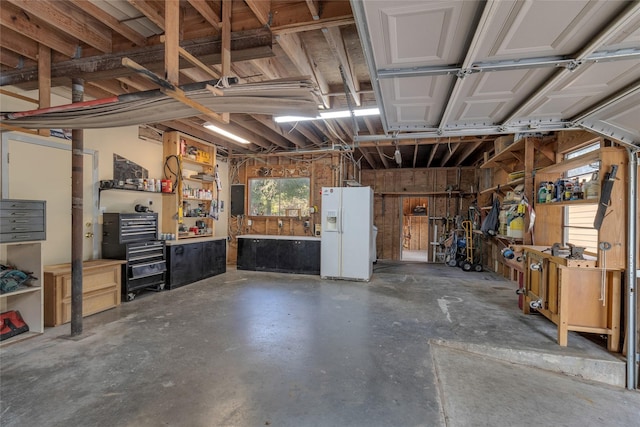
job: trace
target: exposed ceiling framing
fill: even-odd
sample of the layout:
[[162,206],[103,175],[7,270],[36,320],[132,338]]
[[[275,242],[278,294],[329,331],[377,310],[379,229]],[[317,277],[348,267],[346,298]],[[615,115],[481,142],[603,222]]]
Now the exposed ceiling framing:
[[[10,92],[32,100],[29,109],[47,105],[49,93],[70,92],[71,77],[84,78],[86,97],[97,99],[155,89],[159,86],[122,64],[125,57],[165,80],[181,85],[222,77],[238,77],[238,85],[307,76],[318,88],[321,109],[351,109],[379,106],[382,115],[277,124],[269,114],[248,114],[195,110],[193,117],[144,124],[160,130],[176,129],[215,143],[229,153],[288,152],[350,146],[363,168],[467,166],[481,161],[485,152],[492,152],[496,136],[511,133],[544,133],[566,129],[585,129],[629,144],[640,145],[640,3],[636,1],[600,0],[514,1],[430,0],[362,1],[290,0],[165,0],[4,0],[0,4],[0,97]],[[227,140],[201,126],[217,117],[219,126],[252,142],[248,145]],[[402,164],[397,166],[393,156],[396,149],[401,152]]]

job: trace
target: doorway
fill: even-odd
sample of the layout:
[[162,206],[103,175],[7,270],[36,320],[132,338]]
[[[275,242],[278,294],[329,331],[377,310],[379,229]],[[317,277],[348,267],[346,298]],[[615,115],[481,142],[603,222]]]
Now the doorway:
[[[71,262],[71,141],[59,141],[49,138],[10,133],[3,134],[2,143],[2,192],[3,198],[9,198],[46,201],[47,222],[46,239],[42,246],[44,264],[54,264]],[[94,184],[97,180],[98,153],[92,150],[84,149],[83,198],[84,225],[83,256],[84,260],[97,258],[98,253],[97,224],[97,188]],[[67,220],[54,223],[50,218],[66,218]],[[43,169],[36,165],[47,165]]]
[[429,202],[427,197],[401,197],[402,211],[401,218],[402,232],[401,237],[402,241],[400,246],[401,250],[400,257],[401,261],[429,262],[430,235],[428,210],[429,212]]

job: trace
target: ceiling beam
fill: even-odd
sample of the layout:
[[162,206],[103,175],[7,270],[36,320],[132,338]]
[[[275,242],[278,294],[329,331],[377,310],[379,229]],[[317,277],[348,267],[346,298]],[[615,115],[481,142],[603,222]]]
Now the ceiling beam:
[[380,158],[385,168],[385,169],[389,169],[389,164],[380,146],[376,145],[375,147]]
[[165,4],[164,29],[165,27],[164,42],[164,79],[176,86],[180,84],[179,77],[179,56],[180,28],[181,24],[180,19],[180,6],[178,1],[168,0]]
[[286,149],[291,148],[289,141],[281,136],[276,134],[268,128],[264,126],[257,122],[252,122],[246,119],[239,120],[236,115],[234,115],[233,123],[257,135],[262,137],[266,140],[282,148]]
[[200,0],[188,0],[189,3],[215,30],[220,31],[221,29],[221,19],[208,2]]
[[[162,30],[165,31],[165,23],[164,10],[158,7],[156,2],[152,3],[150,1],[142,0],[127,0],[129,4],[130,4],[136,9]],[[168,2],[175,1],[177,0],[168,0]]]
[[306,75],[316,81],[322,97],[325,108],[330,108],[330,99],[326,94],[330,93],[328,83],[319,71],[316,65],[310,58],[300,38],[297,34],[282,34],[275,37],[277,42],[302,75]]
[[462,152],[458,159],[457,158],[456,166],[459,166],[474,152],[485,142],[483,141],[479,141],[477,142],[471,143],[467,143],[465,144],[465,148]]
[[431,164],[434,158],[436,153],[439,146],[439,144],[433,144],[431,150],[426,166],[427,168],[430,167]]
[[[317,146],[322,146],[324,141],[321,139],[310,129],[303,123],[298,123],[298,124],[295,128],[296,130],[310,141]],[[325,134],[325,132],[322,133]]]
[[30,14],[44,21],[47,25],[56,29],[97,49],[102,52],[109,53],[112,51],[112,35],[110,29],[98,20],[67,3],[36,0],[5,0],[20,8],[28,14]]
[[270,27],[274,35],[292,34],[301,32],[317,30],[324,28],[339,26],[343,26],[355,24],[355,20],[352,15],[345,15],[345,16],[321,19],[307,22],[299,22],[290,24],[278,25],[273,25]]
[[347,56],[347,50],[339,27],[330,27],[328,28],[323,28],[322,31],[332,52],[342,68],[341,73],[345,83],[351,93],[353,99],[357,106],[361,106],[361,102],[359,94],[360,86]]
[[319,1],[317,0],[306,0],[307,5],[311,14],[313,20],[319,20],[320,18],[320,8]]
[[[132,71],[122,66],[122,58],[127,57],[155,72],[161,72],[164,66],[164,46],[159,44],[151,46],[111,54],[95,56],[74,60],[58,62],[52,65],[52,78],[82,77],[86,80],[100,80],[106,78],[114,78],[133,75]],[[272,55],[271,46],[272,40],[271,33],[266,29],[257,29],[232,33],[231,46],[232,50],[231,55],[233,61],[249,60]],[[221,39],[205,38],[183,42],[182,47],[192,55],[198,58],[205,64],[219,64],[221,60]],[[0,76],[0,86],[7,85],[22,84],[37,80],[37,66],[20,71],[11,71],[3,72]],[[187,60],[179,66],[187,66]]]
[[4,49],[0,49],[0,64],[15,69],[20,69],[24,68],[24,58],[20,55],[12,51]]
[[245,0],[245,4],[246,3],[262,25],[266,26],[270,25],[271,17],[271,0]]
[[451,158],[461,145],[461,143],[454,143],[452,148],[451,143],[447,143],[447,153],[443,158],[440,165],[442,167],[444,167],[449,160]]
[[112,30],[138,46],[143,46],[147,45],[147,39],[141,34],[134,30],[129,26],[122,23],[108,13],[89,1],[83,1],[79,3],[71,3],[104,24]]
[[297,132],[295,132],[292,130],[287,132],[280,126],[274,122],[271,116],[254,114],[250,116],[263,125],[267,127],[279,135],[285,138],[297,147],[302,148],[308,145],[305,140],[299,137]]
[[65,34],[64,35],[50,29],[43,20],[28,15],[20,9],[6,2],[2,1],[0,4],[0,24],[18,33],[63,54],[68,57],[73,58],[78,54],[78,49],[79,45],[77,41]]
[[8,50],[32,60],[36,61],[38,52],[38,43],[35,41],[8,28],[2,28],[2,35],[0,38],[0,47],[4,50]]
[[376,169],[376,165],[370,153],[366,150],[364,148],[358,147],[360,152],[372,169]]
[[416,166],[418,151],[419,144],[417,143],[417,139],[414,148],[413,158],[412,167],[415,168]]

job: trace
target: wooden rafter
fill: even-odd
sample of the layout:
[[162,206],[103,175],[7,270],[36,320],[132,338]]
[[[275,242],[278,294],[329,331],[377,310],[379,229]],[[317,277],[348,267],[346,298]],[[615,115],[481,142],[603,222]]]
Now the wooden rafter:
[[[129,51],[125,51],[107,55],[99,55],[67,61],[55,62],[52,67],[52,79],[66,79],[70,76],[84,77],[87,81],[132,75],[132,71],[122,67],[122,57],[127,57],[151,70],[161,73],[164,68],[164,46],[160,44]],[[232,61],[242,61],[271,56],[272,35],[267,29],[259,29],[231,33]],[[187,41],[183,43],[183,48],[206,64],[220,64],[221,57],[221,40],[205,38]],[[0,86],[18,84],[23,84],[37,80],[37,66],[28,69],[17,71],[6,71],[0,74]],[[42,43],[54,49],[50,44]]]
[[0,53],[0,64],[1,64],[14,69],[20,69],[24,68],[24,58],[20,55],[14,52],[3,49]]
[[47,46],[54,50],[72,58],[76,56],[78,51],[78,45],[77,41],[70,37],[53,30],[50,30],[43,20],[34,17],[27,17],[21,10],[6,2],[2,1],[0,4],[0,24],[5,27]]
[[[51,107],[51,49],[48,47],[41,44],[39,47],[38,60],[39,78],[38,82],[39,88],[38,92],[39,100],[38,104],[40,109]],[[50,129],[38,129],[38,134],[45,136],[50,136]]]
[[61,2],[46,2],[38,0],[3,0],[10,2],[19,7],[28,13],[46,22],[49,27],[53,27],[74,38],[80,40],[102,52],[109,53],[112,51],[112,37],[110,29],[96,19],[80,10],[73,7],[69,4]]
[[440,165],[442,167],[444,167],[449,160],[455,153],[461,145],[461,143],[457,142],[459,143],[447,143],[447,153],[443,158]]
[[310,59],[300,37],[296,34],[283,34],[276,37],[277,42],[302,75],[308,76],[316,81],[322,97],[325,108],[330,108],[330,100],[327,95],[329,92],[329,85]]
[[416,139],[415,143],[413,156],[412,167],[415,168],[416,166],[417,159],[418,155],[418,150],[419,146]]
[[355,21],[352,15],[345,15],[345,16],[321,19],[315,21],[292,23],[294,24],[276,25],[270,27],[274,35],[292,34],[301,32],[317,30],[330,27],[339,26],[351,25],[355,23]]
[[431,164],[434,158],[436,153],[439,146],[439,144],[433,144],[431,150],[427,163],[426,167],[429,167]]
[[[164,10],[157,8],[155,4],[145,0],[127,0],[129,4],[130,4],[140,12],[163,31],[166,31],[165,24]],[[179,0],[168,0],[164,3],[176,2]]]
[[289,141],[279,135],[275,135],[272,131],[258,123],[254,122],[253,123],[248,120],[244,119],[245,120],[233,119],[232,123],[249,131],[282,148],[290,148]]
[[317,0],[306,0],[306,2],[312,17],[315,21],[320,19],[320,8],[319,1]]
[[286,131],[280,126],[276,123],[273,120],[270,116],[253,114],[252,117],[257,121],[288,140],[293,144],[298,147],[305,147],[307,144],[303,139],[299,137],[298,133],[294,131]]
[[360,87],[350,63],[348,59],[347,52],[339,27],[330,27],[328,28],[323,28],[322,31],[327,41],[332,52],[342,68],[342,74],[353,99],[357,106],[361,106],[361,102],[359,94]]
[[165,79],[173,85],[179,85],[179,54],[180,30],[180,14],[178,1],[170,0],[165,3],[165,9],[164,24],[165,32],[164,39]]
[[389,164],[380,146],[376,145],[375,147],[382,162],[386,170],[387,169],[389,168]]
[[221,27],[221,19],[208,2],[201,0],[188,0],[189,4],[200,13],[200,14],[212,27],[218,31],[220,31]]
[[6,50],[14,52],[19,55],[33,60],[37,60],[38,48],[39,44],[35,41],[12,30],[7,28],[2,28],[2,34],[0,38],[0,46],[3,51]]
[[122,23],[108,13],[104,11],[89,1],[84,1],[80,3],[71,3],[73,4],[94,17],[112,30],[121,35],[128,40],[139,46],[145,46],[147,43],[147,39],[141,34],[137,32],[127,25]]
[[249,7],[260,22],[261,24],[266,26],[270,25],[271,15],[271,0],[245,0],[245,2]]
[[460,166],[464,161],[484,143],[484,141],[479,141],[477,142],[469,143],[465,143],[465,147],[461,154],[456,163],[456,166]]
[[376,167],[375,163],[369,152],[365,149],[363,148],[359,148],[359,150],[362,155],[372,169],[375,169]]

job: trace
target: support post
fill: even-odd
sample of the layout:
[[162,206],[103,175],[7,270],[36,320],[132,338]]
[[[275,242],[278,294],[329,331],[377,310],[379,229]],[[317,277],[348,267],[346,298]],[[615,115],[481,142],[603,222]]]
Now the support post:
[[637,266],[638,231],[636,222],[638,205],[637,195],[638,189],[638,178],[637,174],[639,162],[638,151],[628,149],[629,163],[629,185],[628,194],[629,198],[628,221],[628,235],[627,286],[627,305],[626,309],[627,323],[626,339],[627,345],[627,389],[631,390],[637,388],[638,384],[638,376],[637,369],[638,363],[637,356],[638,352],[637,345],[637,320],[636,316],[637,304],[637,293],[636,284],[638,279],[637,274],[638,264]]
[[[72,186],[71,190],[72,196],[72,244],[71,250],[72,264],[71,305],[71,337],[76,337],[82,333],[82,301],[83,263],[82,265],[83,251],[83,135],[83,129],[72,129]],[[84,80],[79,78],[72,78],[72,103],[83,102],[84,88]]]

